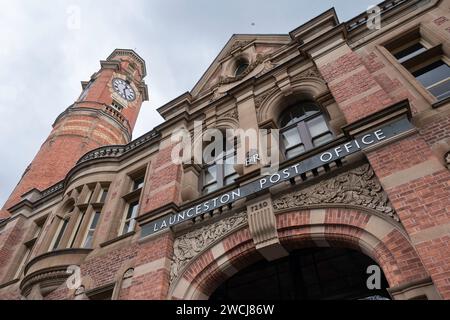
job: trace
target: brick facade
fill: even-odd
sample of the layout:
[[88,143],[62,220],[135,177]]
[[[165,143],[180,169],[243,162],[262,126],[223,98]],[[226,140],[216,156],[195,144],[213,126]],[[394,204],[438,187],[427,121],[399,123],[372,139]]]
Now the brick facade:
[[[410,7],[409,2],[387,1],[381,4],[386,20],[380,31],[370,30],[360,23],[363,15],[340,25],[332,9],[283,36],[235,35],[192,90],[158,109],[166,121],[143,137],[129,141],[141,104],[147,96],[144,86],[145,62],[131,50],[117,50],[104,62],[84,101],[78,101],[55,121],[53,130],[5,205],[1,214],[8,219],[0,223],[0,299],[90,299],[101,292],[114,299],[207,299],[229,278],[264,258],[271,261],[303,248],[349,248],[368,256],[380,266],[389,284],[388,291],[392,299],[450,299],[450,173],[443,158],[450,150],[450,100],[437,101],[387,49],[387,44],[416,28],[422,28],[431,43],[448,49],[449,1],[424,1],[422,6]],[[321,167],[298,178],[262,191],[252,197],[216,208],[170,228],[150,234],[147,228],[160,218],[185,213],[189,208],[259,178],[259,164],[233,167],[240,176],[236,184],[210,194],[203,193],[203,168],[197,164],[175,164],[171,157],[174,145],[170,134],[182,127],[192,133],[194,120],[201,120],[205,128],[278,128],[281,111],[299,99],[317,102],[335,138],[329,144],[296,157],[299,163],[377,127],[405,118],[412,128],[344,159],[335,165]],[[111,88],[111,80],[116,77],[132,79],[140,95],[121,112],[115,113],[106,107],[120,99]],[[308,190],[320,184],[331,190],[320,190],[303,198],[294,195],[284,210],[273,206],[250,219],[253,202],[261,197],[267,201],[302,190]],[[69,288],[65,271],[67,261],[80,268],[81,282],[77,288]],[[240,78],[231,73],[237,57],[250,57],[249,69]],[[362,180],[344,175],[365,164],[374,176]],[[82,247],[95,213],[100,215],[89,249]],[[52,249],[65,218],[69,223],[60,244]],[[13,278],[28,247],[32,249],[19,277]],[[64,184],[53,190],[44,190],[63,180]],[[35,229],[43,221],[40,234],[34,237]],[[135,217],[132,206],[138,203]]]

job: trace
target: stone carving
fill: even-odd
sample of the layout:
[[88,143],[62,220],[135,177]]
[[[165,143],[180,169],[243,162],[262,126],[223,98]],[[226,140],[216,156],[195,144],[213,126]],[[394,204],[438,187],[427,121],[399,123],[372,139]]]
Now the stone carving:
[[232,118],[238,120],[239,120],[239,117],[237,109],[234,109],[230,111],[221,116],[221,118]]
[[318,70],[314,67],[309,69],[308,69],[293,77],[291,80],[294,81],[302,79],[315,78],[317,78],[323,80],[322,76],[321,75]]
[[220,78],[219,83],[215,86],[220,86],[225,84],[229,84],[243,79],[244,78],[250,73],[260,64],[267,58],[268,58],[268,55],[264,55],[258,54],[256,57],[255,61],[249,64],[249,66],[241,73],[237,76],[229,76]]
[[371,209],[387,215],[397,221],[400,221],[394,210],[389,203],[386,193],[383,190],[370,165],[367,164],[362,166],[302,190],[285,195],[274,200],[274,209],[279,210],[315,205],[330,204],[330,205],[337,204],[351,205],[363,207]]
[[210,100],[210,102],[213,102],[221,98],[227,94],[225,93],[220,93],[216,87],[216,90],[214,90],[213,94]]
[[229,54],[237,49],[243,48],[255,40],[249,40],[247,41],[236,41],[230,48],[225,55],[226,56],[230,55]]
[[193,231],[181,236],[175,240],[174,247],[174,254],[171,266],[170,278],[170,282],[173,282],[190,261],[210,245],[238,227],[247,223],[247,212],[244,211],[215,223]]
[[278,90],[278,88],[274,88],[272,89],[267,91],[262,94],[258,95],[255,99],[255,108],[258,109],[262,106],[263,102],[271,95]]

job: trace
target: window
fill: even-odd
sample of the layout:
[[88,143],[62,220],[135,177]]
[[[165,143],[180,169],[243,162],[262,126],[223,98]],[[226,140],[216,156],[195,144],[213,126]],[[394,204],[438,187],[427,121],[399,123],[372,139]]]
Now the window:
[[102,188],[100,194],[99,203],[104,203],[106,199],[108,192],[109,191],[108,188]]
[[79,99],[79,101],[83,101],[86,97],[91,87],[95,80],[94,81],[93,79],[88,82],[83,90],[83,91],[80,96]]
[[116,101],[114,99],[111,105],[116,111],[120,112],[122,111],[124,107],[119,103]]
[[133,191],[141,189],[144,185],[144,176],[140,176],[140,177],[134,179],[133,182],[133,189],[132,189]]
[[76,223],[74,229],[73,233],[69,241],[70,246],[68,247],[72,248],[74,246],[75,242],[76,239],[81,227],[86,211],[87,210],[82,210],[84,211],[79,212]]
[[236,143],[235,141],[232,148],[228,148],[229,144],[228,146],[225,139],[223,142],[223,152],[216,158],[216,154],[211,154],[212,158],[216,159],[216,162],[205,166],[203,170],[203,193],[207,194],[217,190],[223,187],[234,183],[236,178],[240,175],[235,171],[234,165],[236,162]]
[[388,43],[386,47],[397,60],[404,67],[439,101],[443,100],[450,97],[450,60],[445,55],[440,44],[434,46],[423,38],[418,29],[408,33],[401,38]]
[[22,274],[24,268],[30,256],[32,249],[32,247],[28,246],[27,245],[26,250],[20,262],[14,275],[13,279],[19,279]]
[[53,243],[51,247],[51,251],[57,250],[59,246],[66,229],[69,221],[69,219],[65,218],[67,219],[62,219],[60,222],[56,236],[53,241]]
[[249,62],[245,58],[241,58],[237,60],[235,64],[234,76],[237,77],[241,76],[248,68],[249,66]]
[[286,109],[280,117],[281,137],[284,153],[287,159],[293,158],[309,150],[327,143],[333,139],[333,135],[328,126],[324,116],[316,105],[310,102],[300,102]]
[[100,217],[100,211],[96,211],[93,215],[89,224],[89,225],[85,238],[83,245],[83,248],[92,248],[93,240],[94,233]]
[[139,206],[139,201],[134,201],[128,205],[128,208],[127,213],[123,222],[123,226],[121,232],[121,234],[126,234],[135,230],[136,218],[138,214]]
[[136,219],[139,213],[139,209],[140,199],[143,188],[145,184],[145,179],[146,169],[142,168],[137,170],[129,175],[130,179],[129,181],[130,185],[128,190],[130,190],[127,194],[123,195],[122,199],[124,200],[125,204],[120,222],[120,223],[117,227],[119,236],[134,232],[136,224]]

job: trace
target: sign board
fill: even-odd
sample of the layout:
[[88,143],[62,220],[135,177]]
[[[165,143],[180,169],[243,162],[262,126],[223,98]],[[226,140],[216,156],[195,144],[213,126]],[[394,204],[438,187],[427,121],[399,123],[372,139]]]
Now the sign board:
[[331,149],[311,157],[281,170],[269,176],[264,176],[255,181],[242,185],[235,189],[213,198],[207,200],[195,206],[189,208],[181,212],[167,215],[142,226],[141,233],[141,237],[145,237],[181,223],[190,220],[221,207],[232,203],[248,196],[270,188],[276,185],[290,180],[312,170],[317,169],[325,165],[366,149],[414,128],[407,118],[403,118],[396,121],[369,132],[356,137],[355,139]]

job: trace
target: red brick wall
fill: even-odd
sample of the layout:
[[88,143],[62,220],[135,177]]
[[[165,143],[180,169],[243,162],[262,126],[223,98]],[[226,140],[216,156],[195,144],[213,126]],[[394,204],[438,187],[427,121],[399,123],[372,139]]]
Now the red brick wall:
[[[402,223],[411,237],[415,236],[436,227],[450,223],[450,172],[442,166],[443,169],[388,189],[386,191]],[[407,139],[402,140],[369,153],[368,158],[379,180],[394,173],[435,158],[428,145],[418,134]],[[416,248],[422,261],[433,280],[443,298],[450,299],[450,237],[446,236],[436,236],[434,239],[416,244]]]

